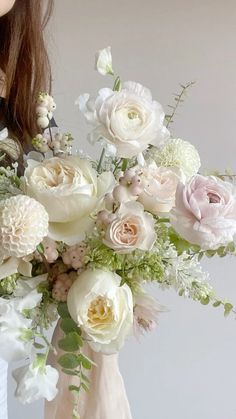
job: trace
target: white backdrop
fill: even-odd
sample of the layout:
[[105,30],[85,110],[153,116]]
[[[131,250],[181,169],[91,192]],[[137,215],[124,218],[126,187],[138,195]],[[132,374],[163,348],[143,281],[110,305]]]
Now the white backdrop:
[[[133,79],[151,88],[154,97],[165,106],[172,100],[172,93],[178,90],[178,83],[193,80],[198,81],[176,119],[173,129],[175,134],[195,144],[201,154],[203,167],[223,169],[229,167],[236,170],[235,158],[236,154],[235,122],[236,104],[236,0],[148,0],[144,1],[136,0],[85,0],[56,0],[55,16],[50,28],[50,48],[53,58],[54,80],[54,93],[58,106],[56,118],[60,125],[75,136],[79,148],[92,152],[85,139],[86,125],[73,104],[79,93],[88,92],[95,93],[99,87],[106,86],[111,80],[102,77],[93,70],[94,54],[97,49],[110,45],[113,49],[114,67],[124,80]],[[152,286],[154,293],[161,303],[169,307],[170,312],[162,314],[157,330],[139,343],[130,338],[121,354],[121,367],[127,387],[134,419],[236,419],[235,383],[236,369],[236,323],[234,319],[224,319],[221,310],[203,306],[180,298],[173,292],[162,292]],[[203,262],[211,274],[212,281],[220,296],[228,297],[236,304],[236,257],[222,260],[218,259]],[[42,403],[27,407],[23,407],[13,400],[13,382],[9,382],[9,419],[42,419]]]

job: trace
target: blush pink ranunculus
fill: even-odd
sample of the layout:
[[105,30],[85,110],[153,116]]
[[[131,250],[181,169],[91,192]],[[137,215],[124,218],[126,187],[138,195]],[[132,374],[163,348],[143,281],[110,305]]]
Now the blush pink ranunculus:
[[206,176],[196,175],[185,185],[180,183],[176,192],[176,205],[171,214],[171,223],[175,230],[185,239],[191,243],[199,245],[204,249],[215,249],[232,241],[236,232],[236,189],[234,185],[211,176]]

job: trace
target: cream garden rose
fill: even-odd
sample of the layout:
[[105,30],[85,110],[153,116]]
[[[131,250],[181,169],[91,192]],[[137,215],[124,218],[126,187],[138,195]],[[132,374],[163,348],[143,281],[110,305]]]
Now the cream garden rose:
[[142,168],[141,175],[140,174],[142,191],[138,197],[138,201],[142,203],[145,209],[156,215],[169,212],[175,204],[175,197],[177,186],[179,182],[182,178],[180,170],[176,168],[157,167],[156,163],[152,163]]
[[80,96],[77,102],[81,110],[88,122],[94,124],[94,130],[90,136],[92,143],[102,138],[106,139],[108,143],[116,147],[118,157],[129,158],[136,156],[147,148],[149,144],[157,145],[170,135],[164,124],[165,115],[162,106],[157,101],[153,101],[150,90],[135,82],[125,82],[120,92],[115,92],[109,88],[105,88],[100,90],[97,98],[94,100],[87,94]]
[[89,345],[96,351],[108,354],[118,352],[123,345],[125,339],[130,332],[133,324],[133,300],[131,291],[127,284],[120,286],[121,278],[115,273],[98,269],[94,270],[87,270],[81,274],[71,287],[68,294],[67,303],[70,314],[73,320],[80,326],[88,340]]
[[114,215],[114,219],[107,227],[103,241],[107,246],[113,249],[118,253],[129,253],[136,249],[145,250],[143,251],[151,250],[156,240],[156,235],[154,227],[154,220],[151,214],[144,212],[143,206],[137,202],[132,201],[121,204],[119,208]]
[[23,180],[26,194],[33,197],[43,205],[49,215],[49,233],[48,235],[51,239],[63,241],[69,245],[73,245],[83,239],[86,233],[90,231],[94,225],[91,214],[99,204],[100,200],[114,182],[114,178],[111,172],[105,172],[99,176],[88,161],[77,157],[70,156],[65,158],[56,157],[39,162],[34,160],[28,160]]

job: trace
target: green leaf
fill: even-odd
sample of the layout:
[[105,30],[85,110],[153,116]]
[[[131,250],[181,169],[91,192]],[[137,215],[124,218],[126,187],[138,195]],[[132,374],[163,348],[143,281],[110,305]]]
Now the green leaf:
[[72,318],[64,318],[61,320],[60,327],[64,332],[66,334],[70,333],[71,332],[78,332],[76,333],[81,334],[81,332],[79,328]]
[[85,383],[81,383],[82,388],[87,392],[89,392],[89,388]]
[[78,392],[79,394],[80,390],[80,387],[74,385],[70,385],[69,387],[69,391],[71,391]]
[[82,354],[80,354],[79,357],[83,367],[88,370],[90,370],[92,367],[92,363],[89,359],[89,358],[86,357]]
[[227,252],[225,247],[221,247],[217,249],[217,252],[218,256],[222,257],[226,256]]
[[122,87],[122,85],[119,75],[115,80],[113,87],[113,91],[120,91]]
[[77,368],[80,364],[79,356],[75,355],[77,354],[72,354],[69,353],[62,355],[58,360],[59,365],[65,369],[73,369]]
[[44,253],[44,247],[42,243],[40,243],[36,248],[36,250],[40,253]]
[[45,346],[39,343],[35,342],[34,345],[35,348],[38,349],[43,349]]
[[184,294],[184,289],[180,289],[179,292],[179,296],[183,296]]
[[225,317],[228,316],[233,308],[233,305],[230,303],[225,303],[224,306],[224,313]]
[[70,352],[74,352],[79,350],[80,346],[83,346],[83,341],[81,337],[75,332],[70,332],[62,339],[58,342],[58,344],[59,348],[65,351]]
[[212,258],[217,252],[218,251],[212,250],[207,250],[205,253],[205,254],[208,258]]
[[59,316],[63,319],[67,318],[71,318],[68,310],[67,303],[59,303],[58,306],[58,312]]
[[201,302],[200,300],[201,304],[205,305],[209,304],[210,299],[209,296],[208,296],[201,298]]
[[81,372],[81,377],[83,381],[89,384],[90,384],[90,381],[86,375]]
[[217,301],[213,303],[213,307],[219,307],[221,305],[221,301]]
[[78,371],[69,370],[64,368],[62,370],[63,374],[64,373],[71,376],[78,376],[79,375]]

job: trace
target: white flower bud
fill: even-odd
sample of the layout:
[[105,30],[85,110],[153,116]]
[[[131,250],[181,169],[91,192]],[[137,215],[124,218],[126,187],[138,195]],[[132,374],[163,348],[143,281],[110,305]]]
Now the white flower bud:
[[111,47],[108,47],[98,51],[95,57],[95,68],[100,74],[104,75],[111,74],[109,75],[114,75],[114,73],[112,67],[112,62]]

